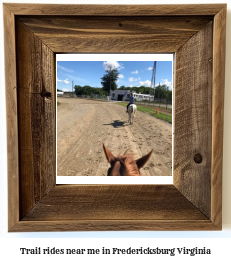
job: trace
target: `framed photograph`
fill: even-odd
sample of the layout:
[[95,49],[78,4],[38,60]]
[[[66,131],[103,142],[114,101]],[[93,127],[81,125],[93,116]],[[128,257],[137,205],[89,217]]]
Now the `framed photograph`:
[[[222,230],[222,159],[225,56],[226,4],[188,5],[92,5],[4,4],[5,73],[7,110],[8,182],[8,230],[12,232],[35,231],[79,231],[164,230]],[[58,55],[108,55],[115,54],[119,57],[113,61],[124,61],[119,55],[142,55],[173,54],[173,90],[174,94],[172,132],[172,184],[150,182],[125,182],[125,177],[114,177],[124,178],[124,182],[101,182],[57,183],[57,160],[58,121],[56,112],[58,99],[57,94],[58,81],[71,80],[67,78],[58,79],[58,68],[57,59]],[[111,151],[112,142],[102,136],[100,141],[107,141],[98,152],[105,156],[100,158],[104,170],[116,158],[114,154],[124,152],[122,147],[115,151]],[[152,151],[153,167],[162,156]],[[74,156],[80,163],[83,153],[79,155],[77,149]],[[111,104],[112,91],[104,103]],[[115,127],[114,122],[101,122],[110,126]],[[135,145],[131,152],[137,153]],[[141,162],[135,158],[137,167]],[[109,170],[107,174],[118,172]],[[81,127],[76,133],[80,136]],[[83,123],[88,125],[87,118]],[[106,175],[105,179],[113,178]],[[104,62],[110,60],[105,57]],[[91,143],[95,140],[89,139]]]
[[[172,144],[173,136],[172,112],[173,102],[173,64],[174,54],[168,54],[56,54],[57,82],[56,135],[57,140],[56,147],[56,184],[173,184],[173,170],[172,166],[173,158]],[[121,167],[117,174],[111,170],[108,174],[109,169],[115,162],[109,163],[105,154],[104,147],[116,156],[120,155]],[[132,168],[127,169],[135,160],[140,159],[151,152],[150,156],[141,168],[132,172]],[[135,109],[134,114],[126,113],[130,95],[134,98]],[[123,164],[127,159],[127,165]]]

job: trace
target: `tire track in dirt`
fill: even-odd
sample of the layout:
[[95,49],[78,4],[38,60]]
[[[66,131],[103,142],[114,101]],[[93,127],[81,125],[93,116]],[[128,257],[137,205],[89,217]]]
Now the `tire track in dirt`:
[[[109,165],[105,157],[102,146],[103,142],[113,154],[118,155],[128,149],[133,153],[135,160],[153,149],[154,151],[151,158],[145,167],[141,171],[141,175],[171,175],[171,166],[168,166],[167,162],[171,162],[171,150],[167,153],[167,145],[170,146],[171,128],[170,124],[163,122],[143,113],[138,112],[133,125],[129,125],[127,121],[128,117],[125,112],[126,108],[113,102],[104,102],[70,98],[58,98],[62,105],[58,107],[57,126],[57,174],[67,176],[67,175],[76,176],[82,175],[93,176],[97,175],[101,176],[106,175]],[[66,102],[68,106],[64,105]]]
[[151,176],[152,175],[159,176],[163,175],[164,176],[171,175],[172,169],[172,140],[171,125],[161,120],[159,120],[147,114],[145,117],[142,117],[143,113],[138,112],[136,124],[136,130],[134,130],[134,135],[137,140],[142,153],[143,154],[147,154],[153,148],[153,152],[150,159],[144,168],[144,170],[149,170]]
[[[104,112],[108,117],[104,116],[103,120],[106,122],[102,124],[108,126],[107,132],[108,136],[103,133],[101,134],[107,137],[103,141],[105,145],[114,155],[118,155],[119,153],[123,154],[126,150],[133,153],[135,159],[136,159],[142,156],[141,152],[130,129],[130,125],[126,122],[125,117],[127,115],[124,108],[112,103],[102,105]],[[101,175],[107,171],[109,164],[104,160],[100,164],[96,175]]]

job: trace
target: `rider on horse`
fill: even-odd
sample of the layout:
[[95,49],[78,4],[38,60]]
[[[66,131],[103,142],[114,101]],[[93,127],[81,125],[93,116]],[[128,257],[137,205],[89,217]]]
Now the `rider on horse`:
[[130,104],[135,104],[135,100],[132,92],[129,97],[129,102],[127,106],[127,110],[126,113],[128,113],[128,108]]

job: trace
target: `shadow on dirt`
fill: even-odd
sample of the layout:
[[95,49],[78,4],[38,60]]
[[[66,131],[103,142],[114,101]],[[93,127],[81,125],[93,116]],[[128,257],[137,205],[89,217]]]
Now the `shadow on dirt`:
[[102,124],[105,125],[110,125],[114,127],[114,128],[118,128],[125,127],[125,123],[127,122],[116,120],[115,121],[109,124]]

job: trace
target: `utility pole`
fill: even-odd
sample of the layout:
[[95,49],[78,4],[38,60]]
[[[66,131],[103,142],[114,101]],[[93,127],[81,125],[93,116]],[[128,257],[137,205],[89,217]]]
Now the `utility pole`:
[[[155,91],[155,82],[156,70],[156,66],[157,62],[155,60],[154,63],[152,73],[151,86],[150,84],[149,94],[151,97],[151,90],[153,87],[153,104],[154,106]],[[150,102],[150,97],[149,100]]]
[[111,65],[109,71],[110,69],[110,85],[109,96],[110,98],[111,88],[111,75],[112,71],[112,67]]
[[110,86],[109,95],[110,97],[111,87],[111,70],[110,72]]
[[159,90],[158,95],[159,97],[158,96],[159,100],[159,109],[160,107],[160,81],[159,84]]
[[74,96],[74,81],[72,81],[72,99]]

